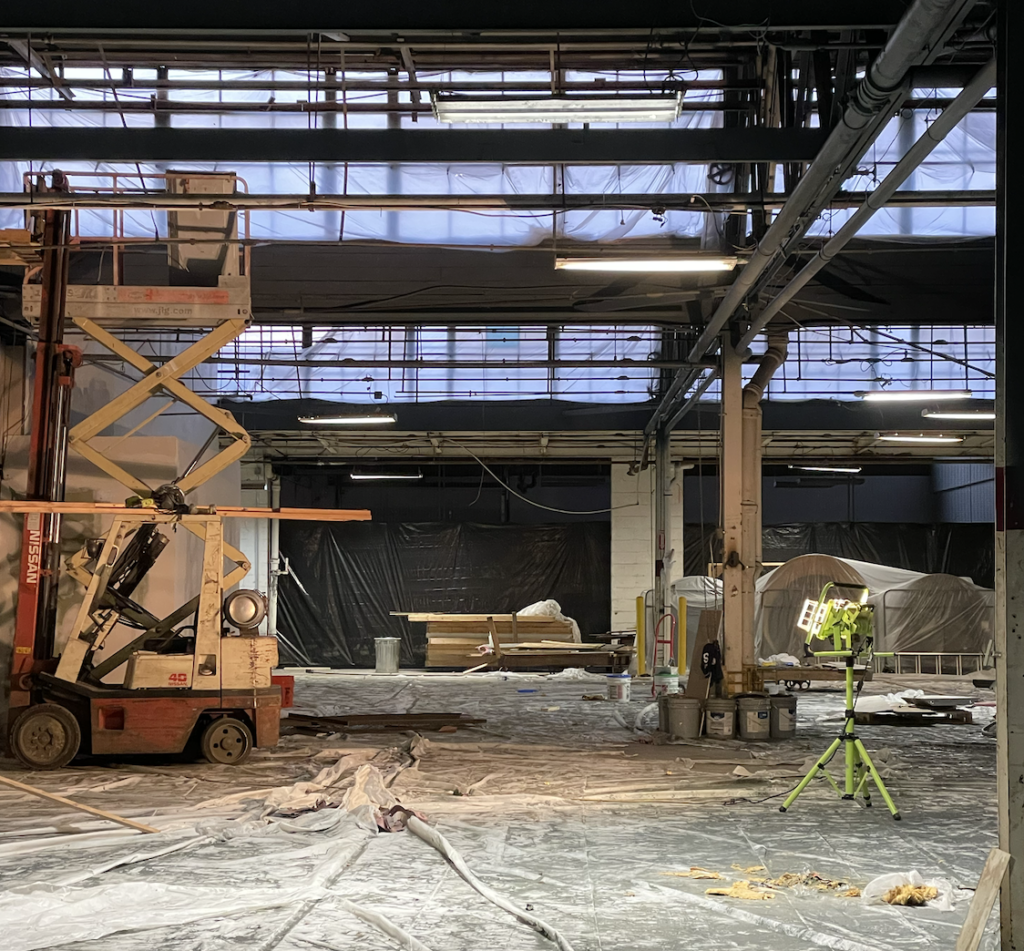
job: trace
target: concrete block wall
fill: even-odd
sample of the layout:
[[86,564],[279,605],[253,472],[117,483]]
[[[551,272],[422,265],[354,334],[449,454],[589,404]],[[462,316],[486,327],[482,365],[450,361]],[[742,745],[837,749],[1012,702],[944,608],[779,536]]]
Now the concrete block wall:
[[[628,630],[636,627],[636,598],[654,587],[655,539],[653,494],[655,481],[653,467],[630,476],[627,464],[612,464],[611,469],[611,613],[610,630]],[[671,581],[682,576],[683,515],[682,496],[682,469],[673,481],[672,520],[670,547],[676,552],[674,568],[670,569]]]

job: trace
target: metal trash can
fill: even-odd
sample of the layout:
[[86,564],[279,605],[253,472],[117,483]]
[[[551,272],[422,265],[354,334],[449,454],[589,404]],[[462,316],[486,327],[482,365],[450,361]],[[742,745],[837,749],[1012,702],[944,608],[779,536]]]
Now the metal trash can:
[[393,674],[399,672],[399,652],[401,639],[393,637],[375,638],[375,672],[379,674]]

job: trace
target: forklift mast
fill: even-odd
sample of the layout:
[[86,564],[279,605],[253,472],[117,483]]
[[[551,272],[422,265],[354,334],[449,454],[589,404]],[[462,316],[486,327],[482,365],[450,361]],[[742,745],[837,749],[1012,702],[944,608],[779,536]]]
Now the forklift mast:
[[[27,483],[27,499],[34,501],[58,502],[64,500],[70,403],[74,369],[81,363],[80,350],[63,345],[70,245],[69,212],[49,209],[42,214],[41,318],[38,323]],[[24,516],[14,648],[11,672],[11,708],[23,707],[30,702],[30,685],[32,674],[53,669],[59,580],[61,515],[35,511]],[[47,189],[41,178],[35,190],[64,191],[67,187],[63,174],[54,172],[52,189]]]

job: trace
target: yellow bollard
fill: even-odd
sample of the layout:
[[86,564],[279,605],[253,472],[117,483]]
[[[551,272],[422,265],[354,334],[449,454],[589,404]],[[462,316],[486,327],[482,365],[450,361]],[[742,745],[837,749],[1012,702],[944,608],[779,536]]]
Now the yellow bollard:
[[689,663],[689,646],[687,632],[687,599],[680,596],[678,600],[677,631],[677,651],[676,656],[679,673],[685,673]]
[[645,601],[643,596],[636,597],[636,634],[635,647],[637,655],[637,672],[638,676],[646,676],[645,616],[646,612],[645,607]]

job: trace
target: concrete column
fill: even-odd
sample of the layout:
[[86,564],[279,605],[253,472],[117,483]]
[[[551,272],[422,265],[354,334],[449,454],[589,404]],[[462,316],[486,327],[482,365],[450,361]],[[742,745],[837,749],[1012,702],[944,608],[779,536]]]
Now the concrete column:
[[727,333],[722,341],[721,402],[721,424],[720,491],[722,517],[723,585],[723,666],[730,691],[740,688],[742,681],[744,611],[743,606],[742,530],[743,468],[743,419],[742,358],[735,350]]
[[1001,0],[999,12],[996,143],[997,159],[996,238],[996,358],[997,362],[996,437],[996,651],[998,724],[997,743],[997,773],[1000,847],[1011,854],[1012,861],[1002,889],[1000,904],[1002,951],[1024,950],[1024,724],[1024,705],[1020,701],[1024,688],[1024,375],[1020,370],[1024,357],[1024,325],[1020,321],[1018,296],[1012,289],[1019,271],[1024,239],[1018,223],[1024,219],[1024,181],[1014,167],[1019,139],[1024,157],[1024,125],[1008,122],[1024,99],[1015,79],[1021,68],[1013,53],[1018,41],[1024,40],[1024,5],[1013,0]]

